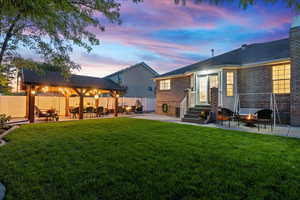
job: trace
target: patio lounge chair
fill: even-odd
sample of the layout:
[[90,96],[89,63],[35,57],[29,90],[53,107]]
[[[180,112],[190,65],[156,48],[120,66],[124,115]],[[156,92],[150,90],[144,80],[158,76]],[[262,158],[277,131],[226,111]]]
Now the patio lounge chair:
[[222,126],[224,121],[228,121],[229,125],[230,128],[230,122],[236,120],[238,123],[238,127],[240,122],[240,118],[238,114],[239,113],[234,113],[234,112],[227,108],[221,108],[219,112],[218,113],[218,121],[221,121]]
[[58,115],[54,109],[47,110],[43,110],[39,109],[36,105],[35,107],[35,113],[38,118],[46,118],[47,122],[50,119],[58,121],[59,119]]
[[268,124],[271,126],[271,130],[273,130],[273,111],[269,109],[263,109],[261,110],[260,110],[255,113],[258,125],[258,130],[260,130],[260,125],[262,125],[266,128]]

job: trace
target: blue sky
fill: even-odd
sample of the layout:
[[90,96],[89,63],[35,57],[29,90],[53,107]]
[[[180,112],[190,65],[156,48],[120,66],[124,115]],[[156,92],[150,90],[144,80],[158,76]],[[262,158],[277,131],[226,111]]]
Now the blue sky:
[[172,0],[145,0],[144,3],[135,4],[128,0],[122,1],[121,14],[122,24],[120,25],[106,23],[106,32],[97,31],[95,32],[101,43],[100,46],[95,47],[91,53],[86,53],[83,49],[75,48],[72,56],[73,60],[82,65],[82,70],[76,73],[101,77],[139,62],[145,62],[161,74],[207,58],[211,55],[210,49],[214,48],[217,55],[233,49],[238,48],[243,44],[269,41],[288,37],[289,30],[292,18],[295,14],[292,10],[286,7],[283,3],[271,4],[266,4],[262,3],[254,5],[246,10],[241,9],[235,4],[223,4],[218,6],[207,4],[196,4],[190,1],[186,6],[174,5]]

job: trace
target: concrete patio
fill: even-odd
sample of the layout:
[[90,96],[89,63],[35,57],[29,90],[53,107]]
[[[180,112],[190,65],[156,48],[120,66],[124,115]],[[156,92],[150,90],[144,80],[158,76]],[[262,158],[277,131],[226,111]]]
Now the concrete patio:
[[268,125],[266,129],[260,129],[260,131],[259,132],[257,127],[253,127],[253,128],[245,126],[244,126],[242,122],[238,128],[237,122],[231,122],[230,127],[229,126],[228,122],[224,122],[223,125],[219,124],[212,124],[214,123],[208,124],[198,124],[183,122],[178,118],[161,115],[153,114],[142,114],[138,115],[130,116],[131,117],[139,119],[157,120],[160,121],[176,123],[181,124],[186,124],[190,125],[208,127],[217,128],[221,128],[227,130],[235,130],[248,132],[260,134],[264,134],[280,136],[291,137],[296,138],[300,138],[300,127],[293,127],[286,125],[279,125],[274,128],[272,132],[271,127],[269,126]]

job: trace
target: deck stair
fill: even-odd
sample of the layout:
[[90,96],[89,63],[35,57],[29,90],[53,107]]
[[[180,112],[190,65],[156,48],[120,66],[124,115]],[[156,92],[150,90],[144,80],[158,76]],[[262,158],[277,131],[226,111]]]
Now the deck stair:
[[211,106],[209,105],[202,105],[200,106],[198,105],[192,108],[189,108],[187,112],[184,116],[184,118],[180,119],[184,122],[187,122],[201,124],[205,124],[207,123],[206,120],[201,118],[200,116],[201,112],[206,111],[211,111]]

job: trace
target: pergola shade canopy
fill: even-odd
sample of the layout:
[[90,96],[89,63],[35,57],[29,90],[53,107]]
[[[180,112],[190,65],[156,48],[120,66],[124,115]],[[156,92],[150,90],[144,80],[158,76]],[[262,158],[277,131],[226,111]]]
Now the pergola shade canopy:
[[60,91],[64,94],[66,103],[66,114],[69,109],[69,97],[72,93],[78,95],[80,99],[79,104],[79,119],[83,119],[84,109],[84,96],[94,94],[97,102],[100,94],[104,92],[105,93],[110,93],[115,99],[115,106],[114,110],[115,116],[118,116],[118,100],[119,94],[124,92],[127,90],[109,79],[84,76],[71,74],[71,75],[67,77],[63,76],[61,72],[55,72],[47,71],[41,73],[26,69],[23,69],[22,74],[22,82],[23,86],[26,91],[27,96],[26,103],[27,101],[26,115],[30,122],[34,122],[35,114],[34,110],[35,108],[35,98],[36,92],[47,91],[49,87],[56,91]]
[[59,72],[46,72],[40,73],[32,71],[27,69],[23,69],[22,78],[23,84],[26,85],[44,85],[62,87],[76,88],[95,89],[109,90],[120,91],[124,91],[125,89],[111,80],[109,79],[104,78],[88,77],[90,76],[75,75],[73,74],[66,78]]

